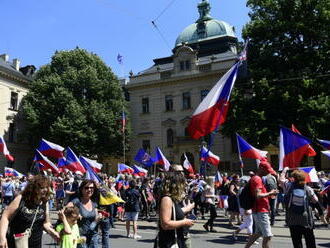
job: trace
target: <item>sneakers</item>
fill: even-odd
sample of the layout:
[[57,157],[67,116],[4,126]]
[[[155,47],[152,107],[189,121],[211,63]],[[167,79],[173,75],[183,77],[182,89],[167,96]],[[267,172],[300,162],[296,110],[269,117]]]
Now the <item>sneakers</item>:
[[133,236],[134,239],[141,239],[143,237],[141,236],[136,234],[136,235]]
[[216,230],[212,228],[211,227],[210,232],[215,233],[217,233],[217,230]]
[[132,234],[127,234],[127,238],[133,238],[135,236]]
[[207,224],[204,224],[203,226],[206,231],[209,232],[209,229]]

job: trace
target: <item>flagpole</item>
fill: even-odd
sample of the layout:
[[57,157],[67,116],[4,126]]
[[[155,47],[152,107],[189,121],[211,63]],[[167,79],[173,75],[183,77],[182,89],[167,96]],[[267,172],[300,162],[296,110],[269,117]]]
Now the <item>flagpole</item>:
[[238,154],[240,162],[241,177],[243,177],[243,161],[241,155],[239,143],[237,133],[236,134],[237,146],[238,150]]
[[124,127],[122,131],[123,131],[123,159],[124,159],[123,163],[125,163],[126,160],[125,155],[125,132]]

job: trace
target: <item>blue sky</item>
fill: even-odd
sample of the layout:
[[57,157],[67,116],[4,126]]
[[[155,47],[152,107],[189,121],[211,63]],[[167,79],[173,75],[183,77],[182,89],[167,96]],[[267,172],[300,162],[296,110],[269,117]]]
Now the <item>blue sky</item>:
[[[10,59],[19,58],[23,66],[32,64],[39,67],[50,62],[52,56],[56,50],[70,50],[78,46],[99,55],[108,66],[120,77],[127,75],[130,70],[136,73],[152,66],[154,58],[169,56],[174,46],[176,38],[184,28],[198,19],[197,4],[202,0],[55,0],[0,0],[0,6],[2,17],[0,45],[0,54],[6,53],[10,55]],[[241,28],[249,21],[248,14],[248,9],[244,0],[209,0],[211,5],[211,16],[227,22],[235,27],[238,38],[241,40]],[[123,57],[123,66],[119,65],[116,58],[119,52]],[[154,20],[162,35],[150,23]]]

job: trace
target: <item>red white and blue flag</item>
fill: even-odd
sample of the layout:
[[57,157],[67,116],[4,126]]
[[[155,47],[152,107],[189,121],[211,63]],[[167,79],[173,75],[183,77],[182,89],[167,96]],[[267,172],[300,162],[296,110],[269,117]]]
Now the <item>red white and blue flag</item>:
[[146,177],[148,173],[149,172],[145,169],[136,165],[133,165],[132,167],[134,171],[133,174],[134,175],[140,176],[142,177]]
[[44,155],[50,157],[56,158],[60,158],[64,156],[63,152],[64,150],[65,149],[61,146],[51,142],[44,139],[43,138],[40,142],[40,144],[38,150]]
[[126,123],[127,119],[126,121],[126,115],[124,111],[122,111],[122,132],[124,132],[126,127]]
[[330,141],[326,140],[318,139],[318,141],[322,146],[328,150],[330,150]]
[[46,170],[50,169],[51,170],[53,174],[58,174],[60,172],[57,166],[45,156],[38,150],[36,149],[34,160],[36,162],[40,164],[41,165],[40,169],[42,170]]
[[205,136],[214,131],[223,123],[225,122],[226,117],[229,106],[229,101],[232,89],[234,85],[237,76],[238,66],[237,62],[216,84],[202,101],[193,114],[188,127],[188,131],[191,137],[195,139]]
[[220,187],[222,184],[223,180],[221,175],[219,171],[217,171],[215,175],[214,181],[214,185],[217,187]]
[[203,161],[204,161],[213,165],[216,166],[220,163],[220,157],[212,153],[210,150],[203,146],[201,149],[200,154],[200,160]]
[[86,171],[86,179],[95,181],[97,183],[101,183],[102,181],[98,175],[96,173],[91,165],[92,164],[88,161],[96,161],[88,159],[82,156],[79,157],[81,163],[84,167]]
[[280,130],[280,151],[279,166],[279,170],[283,170],[284,167],[295,168],[300,167],[300,163],[304,155],[308,155],[310,151],[309,147],[311,143],[311,141],[307,138],[287,128],[283,127]]
[[78,173],[83,175],[86,171],[86,170],[82,164],[81,163],[77,155],[72,151],[70,147],[68,147],[67,146],[65,159],[61,159],[58,164],[59,167],[62,167],[67,169],[73,172]]
[[134,170],[132,168],[127,165],[122,163],[118,163],[118,173],[122,173],[133,174],[134,172]]
[[187,170],[189,174],[194,174],[194,170],[193,167],[189,161],[186,155],[186,153],[184,153],[184,158],[185,158],[183,162],[183,167]]
[[322,153],[328,157],[330,158],[330,150],[326,151],[321,151],[321,153]]
[[246,158],[255,159],[259,162],[262,160],[266,160],[267,158],[267,151],[263,151],[256,148],[251,145],[247,142],[237,133],[236,134],[238,149],[238,151],[241,164],[241,169],[244,166],[242,158]]
[[2,152],[8,161],[14,161],[14,157],[10,154],[7,148],[4,138],[1,135],[0,137],[0,152]]
[[21,173],[12,168],[8,167],[5,167],[4,170],[4,175],[7,177],[22,177],[25,175]]
[[317,173],[315,169],[315,167],[305,167],[303,168],[299,168],[299,170],[303,171],[305,173],[306,177],[305,181],[306,183],[313,182],[319,182],[319,177],[318,179]]
[[[316,153],[314,149],[309,145],[308,147],[308,151],[306,155],[309,156],[316,156]],[[296,128],[294,124],[292,124],[291,129],[292,131],[297,133],[300,134],[301,134],[299,130]]]
[[84,166],[84,163],[87,163],[95,173],[97,173],[101,172],[101,171],[103,164],[97,162],[97,161],[87,158],[83,156],[80,156],[79,159]]
[[155,157],[155,162],[153,163],[159,164],[164,166],[164,170],[167,171],[169,171],[170,166],[170,162],[167,159],[162,152],[159,147],[156,147],[156,153],[155,151],[156,156]]

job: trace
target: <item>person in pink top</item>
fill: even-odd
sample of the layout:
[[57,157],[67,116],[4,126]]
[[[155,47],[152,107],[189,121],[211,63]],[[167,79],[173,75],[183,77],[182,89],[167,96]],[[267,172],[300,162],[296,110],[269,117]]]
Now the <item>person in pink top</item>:
[[262,177],[274,173],[272,166],[266,161],[261,161],[259,168],[255,176],[250,179],[250,191],[253,197],[255,198],[255,202],[252,209],[253,215],[253,220],[255,224],[255,232],[250,237],[247,244],[246,244],[245,248],[251,247],[258,238],[262,236],[263,237],[262,248],[269,248],[270,246],[271,237],[273,236],[271,229],[269,215],[269,197],[278,193],[278,190],[272,190],[268,192],[267,191],[264,184],[263,185]]

